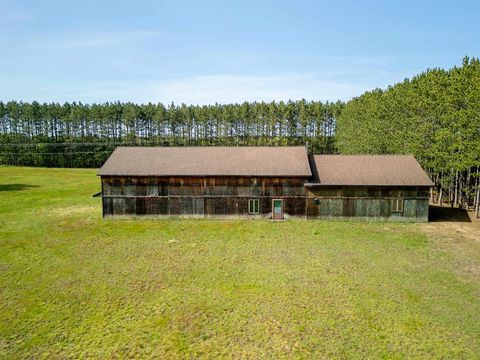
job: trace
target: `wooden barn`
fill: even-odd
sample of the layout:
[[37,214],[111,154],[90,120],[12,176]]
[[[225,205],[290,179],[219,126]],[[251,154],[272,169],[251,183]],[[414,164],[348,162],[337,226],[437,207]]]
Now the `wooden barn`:
[[102,184],[103,215],[139,215],[203,217],[265,217],[280,219],[291,216],[304,218],[306,209],[305,204],[305,184],[312,175],[305,147],[118,147],[97,174],[101,176]]
[[330,218],[366,218],[395,220],[428,221],[428,193],[432,183],[413,156],[395,155],[309,155],[304,147],[118,147],[97,174],[101,177],[102,189],[103,216],[209,217],[260,218],[285,219],[291,217],[307,219]]

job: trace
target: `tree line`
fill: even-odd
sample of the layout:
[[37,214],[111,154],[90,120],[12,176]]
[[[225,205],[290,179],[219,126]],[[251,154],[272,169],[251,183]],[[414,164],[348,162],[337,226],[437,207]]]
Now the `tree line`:
[[480,60],[465,58],[461,66],[448,69],[430,69],[412,78],[387,88],[370,91],[347,102],[290,101],[286,102],[257,102],[237,104],[194,106],[170,104],[140,104],[115,102],[102,104],[17,102],[0,102],[0,164],[63,167],[99,167],[118,145],[175,146],[307,145],[312,153],[413,154],[428,172],[436,185],[431,194],[432,200],[441,203],[448,202],[455,206],[474,206],[480,209]]
[[0,164],[64,167],[99,167],[117,145],[203,146],[282,145],[303,145],[307,143],[312,151],[320,153],[334,153],[335,120],[344,105],[340,102],[326,103],[301,100],[284,102],[258,102],[238,104],[196,106],[176,105],[122,103],[118,102],[99,104],[66,103],[10,102],[0,102]]
[[432,200],[441,203],[447,201],[453,206],[474,206],[478,214],[480,203],[480,60],[464,58],[462,65],[448,70],[438,69],[431,69],[384,90],[378,89],[366,93],[348,102],[337,119],[336,136],[336,145],[340,153],[413,154],[428,172],[436,185],[431,194]]

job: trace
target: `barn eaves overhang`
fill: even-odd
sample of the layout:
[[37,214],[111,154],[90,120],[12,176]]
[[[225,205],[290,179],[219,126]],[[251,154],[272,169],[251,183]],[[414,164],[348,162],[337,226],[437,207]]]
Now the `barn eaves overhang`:
[[304,185],[307,187],[324,187],[328,186],[357,187],[430,187],[434,185],[429,177],[417,161],[414,156],[410,155],[313,155],[309,157],[313,176],[311,180]]
[[305,147],[252,147],[118,147],[112,154],[98,172],[98,176],[124,176],[145,177],[149,176],[176,177],[214,177],[287,177],[310,178],[312,174]]

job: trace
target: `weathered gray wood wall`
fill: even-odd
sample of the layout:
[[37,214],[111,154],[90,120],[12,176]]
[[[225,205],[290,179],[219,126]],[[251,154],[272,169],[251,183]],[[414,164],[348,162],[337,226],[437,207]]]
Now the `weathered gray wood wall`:
[[[208,217],[256,217],[248,213],[248,199],[260,199],[260,213],[257,217],[271,217],[273,198],[280,198],[284,200],[284,213],[289,216],[313,219],[320,218],[364,218],[384,220],[428,221],[428,187],[304,187],[305,178],[276,178],[222,177],[188,177],[184,178],[170,177],[102,177],[103,216],[126,215],[135,216],[140,215],[165,216]],[[403,211],[394,213],[391,201],[400,197],[403,201]]]
[[[307,218],[364,218],[388,220],[428,221],[428,209],[429,205],[428,196],[429,189],[425,187],[318,187],[307,187]],[[392,200],[400,197],[403,201],[403,209],[400,213],[392,210]]]
[[102,177],[102,187],[103,209],[104,216],[121,215],[193,216],[200,217],[230,216],[235,217],[251,216],[248,212],[248,199],[260,199],[260,216],[269,216],[272,210],[272,199],[281,197],[284,201],[284,213],[288,216],[305,217],[305,191],[303,178],[282,178],[216,177],[122,177]]

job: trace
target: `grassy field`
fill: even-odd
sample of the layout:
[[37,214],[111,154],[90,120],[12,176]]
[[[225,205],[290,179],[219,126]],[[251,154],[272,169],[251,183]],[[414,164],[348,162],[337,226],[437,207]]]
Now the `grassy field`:
[[90,196],[100,189],[94,170],[20,168],[0,167],[0,358],[127,358],[137,357],[178,358],[447,358],[480,358],[480,241],[473,232],[480,229],[471,224],[413,224],[313,221],[291,221],[276,223],[267,221],[143,220],[102,220],[101,200]]

